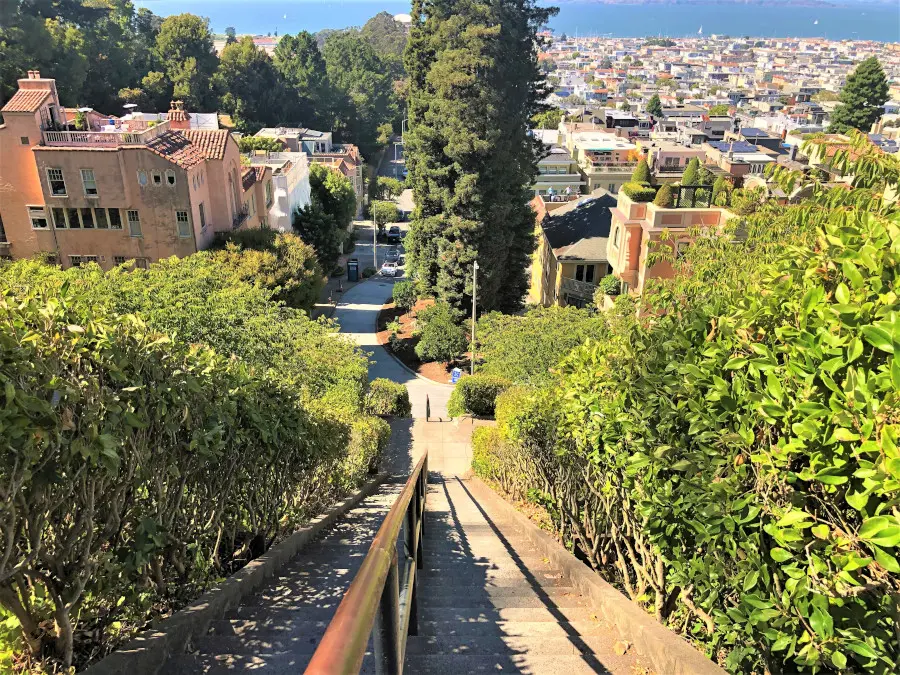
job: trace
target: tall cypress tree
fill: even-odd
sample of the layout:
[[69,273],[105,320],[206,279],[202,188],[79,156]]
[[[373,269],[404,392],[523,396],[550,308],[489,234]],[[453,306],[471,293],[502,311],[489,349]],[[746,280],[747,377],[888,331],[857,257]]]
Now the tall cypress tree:
[[471,270],[476,258],[480,264],[478,304],[482,309],[512,311],[520,307],[527,287],[527,268],[534,245],[534,215],[528,204],[541,146],[527,134],[531,116],[544,110],[541,103],[546,93],[537,60],[538,31],[557,10],[538,8],[533,0],[414,0],[412,7],[413,22],[405,56],[409,85],[409,132],[406,139],[406,158],[417,207],[406,246],[416,274],[423,286],[460,309],[471,305]]
[[832,114],[829,131],[833,133],[843,133],[855,128],[867,134],[873,125],[883,114],[883,107],[888,99],[888,86],[884,72],[878,59],[873,56],[861,62],[857,68],[848,76],[846,84],[840,94],[840,102]]

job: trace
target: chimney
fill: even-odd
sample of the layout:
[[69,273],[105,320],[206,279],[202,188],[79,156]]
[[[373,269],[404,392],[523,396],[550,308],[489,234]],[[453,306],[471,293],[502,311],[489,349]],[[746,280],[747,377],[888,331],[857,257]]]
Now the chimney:
[[178,100],[176,101],[170,101],[170,109],[167,114],[166,118],[169,123],[169,128],[173,130],[185,130],[190,128],[190,116],[184,109],[183,101]]
[[40,72],[41,71],[35,70],[31,72],[33,72],[33,78],[31,79],[41,79]]

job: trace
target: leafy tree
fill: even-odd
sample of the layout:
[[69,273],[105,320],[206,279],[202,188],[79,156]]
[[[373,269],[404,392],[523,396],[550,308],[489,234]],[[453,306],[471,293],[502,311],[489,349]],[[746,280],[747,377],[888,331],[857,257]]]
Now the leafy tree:
[[631,182],[643,183],[647,183],[651,182],[651,174],[646,158],[641,158],[638,162],[631,176]]
[[540,129],[557,129],[565,114],[564,110],[557,108],[553,108],[537,114],[531,118],[534,127]]
[[415,348],[416,353],[422,361],[454,361],[466,350],[467,344],[465,331],[457,322],[458,313],[448,304],[444,302],[438,302],[418,312],[417,317],[419,340]]
[[328,81],[325,61],[320,52],[313,35],[305,31],[300,31],[296,36],[284,35],[278,43],[274,51],[273,60],[275,67],[284,79],[291,92],[291,96],[287,102],[289,110],[299,124],[322,127],[331,130],[334,114],[334,101]]
[[408,312],[414,307],[417,301],[417,294],[414,281],[405,280],[394,284],[392,291],[392,298],[395,305],[400,308]]
[[303,241],[314,248],[321,268],[330,270],[334,269],[340,254],[341,245],[344,240],[343,230],[338,227],[334,216],[326,211],[318,200],[314,200],[311,204],[295,212],[292,225],[294,230]]
[[377,144],[383,147],[389,144],[393,135],[393,124],[386,122],[378,126],[377,133],[378,131]]
[[336,35],[325,43],[324,54],[329,82],[342,96],[342,101],[339,105],[336,122],[345,128],[365,156],[369,157],[379,148],[378,129],[383,123],[392,121],[398,114],[393,91],[393,80],[385,63],[376,53],[370,43],[357,34],[346,33]]
[[333,217],[338,228],[345,231],[350,224],[356,212],[356,197],[352,184],[348,178],[338,171],[323,165],[314,163],[310,166],[309,175],[312,199],[323,207],[324,211]]
[[888,84],[882,67],[876,56],[863,60],[849,77],[840,95],[840,102],[831,115],[829,131],[833,133],[845,133],[851,129],[855,129],[868,134],[873,124],[883,115],[883,107],[888,99]]
[[377,177],[376,182],[376,194],[382,199],[392,199],[399,196],[404,189],[403,182],[398,179],[390,177]]
[[226,46],[233,43],[237,42],[236,31],[234,27],[226,27],[225,31],[226,39]]
[[208,20],[189,14],[180,14],[167,17],[162,24],[156,39],[155,53],[160,62],[167,77],[173,83],[173,95],[187,104],[192,109],[196,110],[214,106],[214,94],[210,86],[217,68],[218,60],[213,49],[213,40]]
[[241,40],[227,45],[221,53],[219,67],[214,78],[214,87],[223,93],[221,99],[221,109],[230,115],[238,130],[247,133],[252,133],[264,126],[271,126],[277,123],[285,92],[282,80],[265,51],[255,46],[250,36],[243,36]]
[[730,112],[730,106],[727,104],[718,104],[710,107],[709,112],[709,116],[728,116]]
[[252,136],[244,135],[238,140],[239,148],[242,153],[250,153],[257,150],[269,152],[279,152],[284,150],[285,146],[279,139],[270,137],[260,136]]
[[712,203],[717,206],[725,206],[730,195],[731,184],[723,177],[719,177],[713,182]]
[[811,100],[816,103],[833,102],[839,101],[840,97],[839,93],[833,92],[829,90],[821,90],[812,96]]
[[646,109],[647,113],[657,118],[662,117],[663,113],[663,110],[660,98],[658,94],[653,94],[653,95],[648,102]]
[[533,247],[534,212],[527,205],[541,147],[527,132],[531,117],[545,110],[542,104],[548,93],[537,59],[540,44],[537,34],[555,10],[538,8],[532,0],[501,4],[472,0],[447,13],[415,0],[412,6],[412,25],[404,61],[409,79],[407,153],[408,181],[415,193],[417,212],[407,240],[408,255],[422,288],[459,308],[471,305],[471,268],[476,257],[483,271],[479,278],[479,307],[512,310],[520,308],[527,286],[526,272]]
[[385,201],[374,201],[370,207],[370,213],[379,231],[383,230],[386,224],[399,221],[399,211],[397,207],[393,202]]
[[686,186],[691,186],[699,184],[699,178],[700,166],[699,159],[695,157],[690,160],[683,173],[681,181],[681,185]]
[[674,196],[672,188],[669,184],[663,184],[653,201],[654,204],[663,208],[674,208]]

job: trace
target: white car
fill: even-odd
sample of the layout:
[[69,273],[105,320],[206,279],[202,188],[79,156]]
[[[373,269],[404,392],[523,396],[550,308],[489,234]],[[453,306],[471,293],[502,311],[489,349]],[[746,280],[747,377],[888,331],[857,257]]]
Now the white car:
[[400,272],[397,262],[393,261],[388,261],[383,264],[380,272],[382,276],[394,277]]

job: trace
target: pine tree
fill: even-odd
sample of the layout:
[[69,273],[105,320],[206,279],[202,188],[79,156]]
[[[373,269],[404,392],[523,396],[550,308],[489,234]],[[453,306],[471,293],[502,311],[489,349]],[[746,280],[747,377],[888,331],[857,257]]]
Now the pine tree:
[[698,185],[700,166],[699,161],[696,157],[690,160],[683,174],[681,181],[681,185],[686,186]]
[[888,86],[884,72],[878,59],[874,56],[864,60],[849,77],[840,95],[840,102],[832,114],[829,131],[833,133],[844,133],[852,129],[856,129],[868,134],[873,124],[883,115],[883,107],[888,98]]
[[644,183],[649,183],[651,180],[651,175],[647,160],[642,158],[638,163],[631,177],[631,182]]
[[531,117],[547,109],[540,103],[547,95],[537,60],[537,33],[555,11],[536,7],[534,0],[413,0],[411,30],[404,57],[409,81],[408,115],[409,119],[406,148],[408,182],[414,191],[417,210],[407,238],[408,258],[422,288],[461,309],[471,305],[471,277],[474,260],[479,261],[478,308],[513,311],[520,307],[527,287],[527,268],[534,245],[534,215],[528,203],[540,145],[528,135]]
[[663,113],[662,106],[660,98],[658,94],[654,94],[650,99],[647,105],[646,109],[647,113],[654,117],[662,117]]

